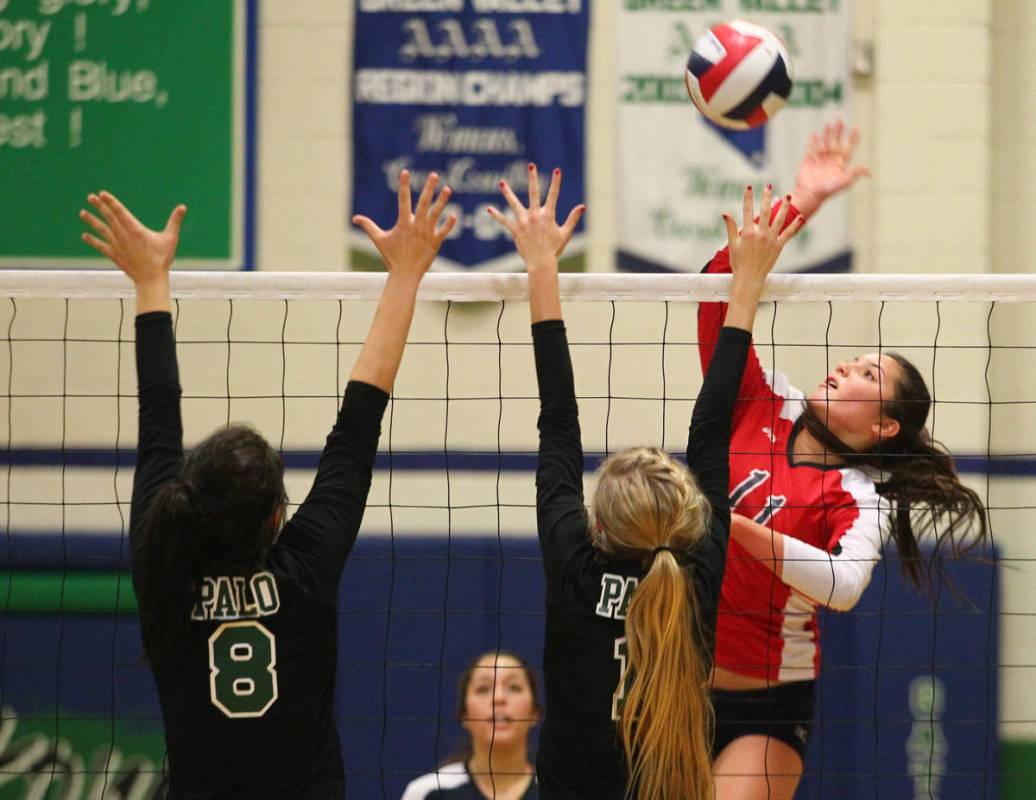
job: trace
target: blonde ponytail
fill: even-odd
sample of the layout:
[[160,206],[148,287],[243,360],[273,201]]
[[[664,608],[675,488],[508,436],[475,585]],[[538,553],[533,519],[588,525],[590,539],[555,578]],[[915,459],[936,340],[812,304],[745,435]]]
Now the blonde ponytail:
[[713,723],[699,608],[688,574],[679,564],[676,555],[695,547],[709,527],[710,508],[688,469],[657,448],[634,448],[608,458],[600,468],[593,506],[597,546],[604,555],[616,558],[649,560],[648,566],[626,613],[627,670],[617,694],[624,699],[617,725],[629,767],[628,792],[653,800],[710,800],[714,796],[710,751]]
[[696,632],[700,630],[700,614],[686,574],[670,551],[656,553],[651,568],[641,581],[627,611],[626,628],[628,660],[625,700],[618,725],[629,766],[629,787],[636,787],[637,797],[661,800],[709,800],[714,796],[710,751],[714,717],[708,691],[702,644]]

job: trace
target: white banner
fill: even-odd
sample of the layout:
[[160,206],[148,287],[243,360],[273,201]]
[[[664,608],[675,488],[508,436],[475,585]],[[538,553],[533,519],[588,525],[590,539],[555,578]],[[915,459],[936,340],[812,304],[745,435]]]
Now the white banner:
[[[850,84],[850,3],[839,0],[694,0],[664,3],[623,0],[618,22],[619,114],[618,145],[619,208],[618,269],[630,271],[698,271],[725,241],[722,211],[732,212],[739,219],[744,185],[772,183],[776,193],[790,192],[810,134],[837,117],[847,118]],[[695,40],[711,26],[732,19],[745,19],[765,26],[784,40],[793,61],[794,87],[788,103],[772,122],[752,131],[725,132],[707,122],[690,101],[684,83],[685,67]],[[847,198],[843,195],[829,201],[786,249],[777,266],[778,271],[846,271],[851,265]]]

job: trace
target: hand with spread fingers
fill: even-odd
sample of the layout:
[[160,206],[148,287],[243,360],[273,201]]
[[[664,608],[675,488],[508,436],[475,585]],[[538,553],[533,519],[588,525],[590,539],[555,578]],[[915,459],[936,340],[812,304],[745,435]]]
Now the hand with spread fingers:
[[772,269],[785,244],[791,239],[805,221],[801,214],[785,227],[791,197],[787,196],[782,200],[776,214],[771,217],[772,188],[768,185],[764,190],[760,207],[761,212],[756,219],[752,186],[746,187],[743,200],[743,226],[740,232],[730,214],[723,215],[727,231],[730,262],[734,276],[731,288],[730,301],[724,322],[725,326],[741,328],[751,332],[757,307],[766,278]]
[[155,231],[147,228],[113,195],[105,190],[97,194],[90,193],[87,198],[88,202],[100,215],[100,219],[85,209],[80,211],[80,218],[96,231],[97,236],[84,232],[81,237],[83,241],[110,259],[137,284],[168,273],[177,249],[182,221],[187,211],[186,205],[178,205],[171,213],[163,230]]
[[157,231],[147,228],[113,195],[106,191],[88,195],[87,200],[100,217],[84,209],[80,211],[79,217],[95,231],[97,235],[84,232],[81,237],[83,241],[116,264],[133,282],[137,290],[137,302],[138,314],[150,310],[166,310],[169,306],[169,290],[168,275],[177,250],[182,222],[187,210],[185,205],[178,205],[171,213],[163,230]]
[[743,200],[743,225],[740,232],[730,214],[723,215],[727,231],[731,267],[734,274],[762,281],[772,269],[784,245],[798,231],[805,219],[800,215],[785,227],[784,225],[790,206],[790,195],[783,198],[773,219],[767,209],[771,209],[772,189],[769,185],[764,189],[758,218],[755,214],[753,192],[750,186],[745,189]]
[[387,231],[383,230],[367,216],[357,214],[351,220],[366,233],[382,256],[390,275],[420,279],[432,264],[442,243],[458,221],[455,214],[450,214],[443,224],[439,225],[440,218],[451,195],[450,187],[443,187],[438,196],[434,197],[440,177],[434,172],[429,175],[419,196],[416,208],[412,210],[411,199],[411,175],[407,169],[400,173],[398,192],[398,217],[395,225]]
[[586,206],[582,203],[571,210],[563,225],[556,224],[557,205],[562,179],[560,168],[554,170],[545,201],[541,204],[539,179],[536,165],[529,163],[529,181],[528,207],[524,207],[506,181],[500,181],[500,189],[513,213],[513,217],[504,214],[494,207],[488,207],[488,213],[512,235],[517,249],[530,271],[543,266],[556,266],[557,260],[570,240]]
[[854,127],[847,134],[844,122],[840,119],[825,125],[823,131],[812,135],[797,174],[795,188],[792,194],[794,204],[806,218],[810,217],[827,198],[849,187],[862,176],[870,176],[870,170],[867,166],[851,163],[852,159],[860,138],[859,130]]

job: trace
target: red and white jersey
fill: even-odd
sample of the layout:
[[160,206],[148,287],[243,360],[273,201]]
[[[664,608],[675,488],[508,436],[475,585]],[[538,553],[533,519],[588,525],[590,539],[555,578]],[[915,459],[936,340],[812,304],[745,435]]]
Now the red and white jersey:
[[[783,373],[763,369],[753,346],[749,352],[733,422],[730,455],[730,496],[732,510],[796,540],[785,547],[782,579],[731,538],[718,611],[715,664],[743,675],[779,681],[810,680],[818,675],[820,649],[817,610],[819,604],[845,610],[857,601],[881,553],[882,531],[889,505],[878,497],[873,481],[861,469],[791,463],[794,423],[806,408],[804,393],[792,387]],[[709,302],[699,307],[699,346],[703,370],[708,366],[727,306]],[[707,267],[707,272],[730,272],[727,252],[723,249]]]

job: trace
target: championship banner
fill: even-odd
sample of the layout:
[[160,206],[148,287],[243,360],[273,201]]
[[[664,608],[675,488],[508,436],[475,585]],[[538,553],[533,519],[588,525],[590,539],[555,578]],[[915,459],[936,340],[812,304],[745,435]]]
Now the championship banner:
[[[776,193],[790,192],[810,135],[838,116],[846,119],[849,102],[850,3],[833,0],[687,0],[683,2],[652,2],[623,0],[619,13],[617,55],[619,73],[618,180],[624,190],[618,194],[618,269],[629,271],[699,271],[726,239],[721,213],[727,210],[740,221],[744,186],[751,183],[758,189],[771,182]],[[690,101],[684,80],[687,61],[696,40],[712,26],[733,19],[743,19],[767,27],[783,40],[792,58],[794,85],[789,101],[771,122],[752,130],[732,133],[709,123]],[[779,271],[847,271],[851,265],[848,204],[844,195],[830,200],[785,249],[776,267]]]
[[[411,170],[413,188],[420,191],[432,170],[454,191],[446,212],[457,213],[458,223],[441,249],[435,268],[507,271],[523,268],[508,235],[486,212],[487,206],[506,207],[498,186],[505,178],[521,198],[528,189],[527,162],[535,162],[546,180],[556,165],[565,171],[559,209],[568,209],[584,199],[584,124],[589,3],[584,0],[358,0],[356,14],[354,55],[352,211],[369,216],[386,229],[396,220],[398,175],[403,168]],[[362,232],[352,229],[352,263],[359,268],[381,266],[374,249]],[[566,250],[566,258],[582,254],[581,230]]]

